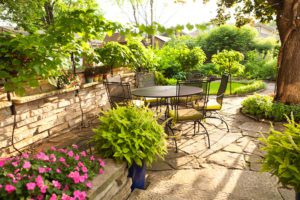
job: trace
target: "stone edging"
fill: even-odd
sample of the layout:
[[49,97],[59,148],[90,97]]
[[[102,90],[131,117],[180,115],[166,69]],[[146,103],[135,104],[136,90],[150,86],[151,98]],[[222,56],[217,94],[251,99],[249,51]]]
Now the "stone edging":
[[252,119],[256,121],[268,124],[272,123],[270,124],[283,123],[281,122],[277,122],[265,119],[262,119],[246,113],[245,114],[242,110],[242,106],[239,110],[239,111],[242,115]]

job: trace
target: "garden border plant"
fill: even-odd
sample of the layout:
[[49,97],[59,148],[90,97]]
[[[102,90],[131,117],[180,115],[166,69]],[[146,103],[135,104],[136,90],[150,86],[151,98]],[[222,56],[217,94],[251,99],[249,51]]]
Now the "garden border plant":
[[42,151],[34,155],[30,155],[26,152],[19,156],[8,158],[4,158],[0,159],[0,199],[48,199],[52,200],[61,199],[78,199],[83,200],[87,198],[86,191],[93,187],[91,180],[97,174],[103,174],[103,168],[105,164],[103,160],[97,159],[93,156],[89,156],[85,151],[79,151],[77,145],[72,145],[72,148],[63,148],[57,149],[53,147],[49,150],[45,152]]
[[274,175],[278,177],[279,181],[284,186],[292,186],[296,193],[296,199],[300,199],[300,124],[296,123],[295,122],[292,114],[291,119],[287,118],[288,123],[284,125],[285,129],[283,132],[274,130],[273,126],[268,136],[266,138],[263,134],[260,140],[264,145],[262,150],[266,152],[263,159],[263,163],[262,167],[263,171],[267,171]]
[[288,105],[278,102],[273,102],[273,97],[266,95],[264,95],[254,94],[245,99],[242,103],[241,113],[248,114],[252,116],[258,120],[265,119],[266,119],[274,121],[283,121],[287,120],[285,116],[289,116],[293,111],[294,118],[296,121],[300,121],[300,105]]

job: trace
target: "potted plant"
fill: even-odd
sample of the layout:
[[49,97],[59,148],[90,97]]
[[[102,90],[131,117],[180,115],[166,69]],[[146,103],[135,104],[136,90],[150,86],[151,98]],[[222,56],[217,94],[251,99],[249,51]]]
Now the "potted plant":
[[133,178],[132,190],[135,188],[144,189],[145,183],[146,165],[150,165],[157,157],[162,157],[167,153],[166,142],[166,137],[163,126],[158,123],[153,111],[146,107],[139,108],[134,106],[129,106],[125,107],[118,107],[102,113],[104,114],[99,119],[101,124],[94,130],[95,134],[92,139],[95,145],[95,149],[102,156],[116,159],[118,161],[127,161],[129,168],[129,176]]
[[86,83],[92,83],[94,79],[95,74],[96,74],[95,68],[93,67],[87,67],[84,72],[86,81]]
[[65,70],[67,71],[62,71],[62,74],[59,76],[53,77],[49,77],[48,80],[49,84],[50,84],[54,86],[58,89],[68,88],[72,87],[79,86],[81,82],[79,78],[76,74],[73,74],[72,72]]
[[263,170],[268,171],[274,175],[278,177],[279,181],[285,186],[290,186],[294,188],[296,193],[296,200],[300,200],[300,124],[296,123],[295,122],[292,115],[292,119],[288,119],[288,123],[284,125],[286,129],[282,132],[272,129],[267,137],[259,138],[264,143],[264,147],[262,149],[267,152],[263,160]]

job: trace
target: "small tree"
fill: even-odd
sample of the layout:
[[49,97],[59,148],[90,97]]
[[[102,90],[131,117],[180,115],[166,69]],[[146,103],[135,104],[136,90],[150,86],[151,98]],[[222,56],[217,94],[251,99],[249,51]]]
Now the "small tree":
[[229,50],[223,50],[223,51],[219,53],[212,56],[212,61],[218,68],[220,73],[222,73],[224,72],[229,74],[230,78],[230,94],[232,94],[232,75],[236,75],[242,73],[244,69],[244,66],[239,63],[244,60],[244,55],[241,53],[237,51],[232,50],[228,51]]
[[127,46],[119,44],[120,43],[114,42],[108,42],[102,48],[98,48],[94,51],[98,54],[99,58],[99,61],[106,65],[110,67],[111,73],[112,75],[113,73],[113,68],[115,67],[127,65],[128,65],[136,60],[135,59],[132,53]]
[[148,70],[149,70],[153,69],[155,66],[154,51],[153,53],[152,49],[149,49],[144,46],[143,46],[141,42],[136,40],[130,40],[127,45],[127,46],[133,55],[134,57],[135,58],[130,61],[134,61],[129,64],[137,71]]

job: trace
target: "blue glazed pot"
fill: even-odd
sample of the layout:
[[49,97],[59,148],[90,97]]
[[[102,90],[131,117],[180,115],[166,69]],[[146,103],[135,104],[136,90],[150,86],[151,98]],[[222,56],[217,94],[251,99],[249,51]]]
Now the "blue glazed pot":
[[300,200],[300,192],[296,192],[296,198],[294,199],[299,200]]
[[142,166],[139,166],[135,163],[133,163],[133,164],[129,169],[128,177],[131,177],[132,179],[132,184],[131,188],[132,192],[135,188],[141,189],[145,189],[145,183],[146,169],[146,165],[144,161],[142,164]]

